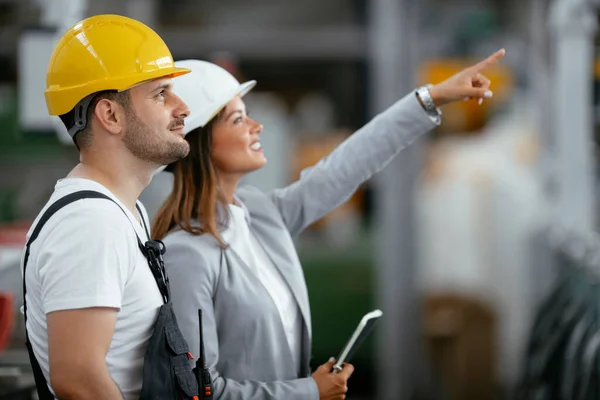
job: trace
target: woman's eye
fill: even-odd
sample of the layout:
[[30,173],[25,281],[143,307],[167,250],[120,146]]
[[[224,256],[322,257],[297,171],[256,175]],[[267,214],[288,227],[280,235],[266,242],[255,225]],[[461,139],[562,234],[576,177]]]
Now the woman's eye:
[[234,124],[238,124],[242,122],[243,120],[243,118],[241,117],[239,117],[234,120]]

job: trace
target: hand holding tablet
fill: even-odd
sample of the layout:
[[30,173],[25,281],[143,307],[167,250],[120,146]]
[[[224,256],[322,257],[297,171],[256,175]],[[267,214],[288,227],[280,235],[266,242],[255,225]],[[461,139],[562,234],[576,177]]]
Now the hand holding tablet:
[[381,310],[375,310],[364,315],[350,338],[340,353],[333,367],[333,372],[336,373],[342,369],[345,362],[349,362],[351,358],[356,352],[360,345],[373,329],[376,323],[383,314]]

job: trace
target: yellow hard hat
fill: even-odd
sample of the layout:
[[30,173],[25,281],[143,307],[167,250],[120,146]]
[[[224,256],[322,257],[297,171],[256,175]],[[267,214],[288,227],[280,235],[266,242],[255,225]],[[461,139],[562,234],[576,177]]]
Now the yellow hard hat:
[[171,52],[157,33],[141,22],[120,15],[98,15],[83,20],[72,27],[62,36],[55,47],[50,59],[47,71],[45,96],[49,115],[60,115],[68,113],[83,99],[96,92],[107,90],[123,91],[145,81],[165,77],[173,77],[189,73],[188,69],[175,67]]

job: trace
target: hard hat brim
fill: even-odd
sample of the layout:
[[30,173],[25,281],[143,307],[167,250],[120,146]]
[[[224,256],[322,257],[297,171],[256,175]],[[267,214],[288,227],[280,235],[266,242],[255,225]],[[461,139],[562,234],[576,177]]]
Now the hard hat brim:
[[195,125],[197,126],[189,126],[185,134],[189,133],[190,131],[199,127],[203,127],[209,123],[234,97],[238,95],[242,97],[246,95],[251,89],[255,87],[257,82],[255,80],[251,80],[239,85],[234,91],[224,96],[222,101],[220,105],[209,117],[202,121],[198,121]]
[[116,79],[95,81],[84,86],[74,87],[56,88],[50,87],[44,93],[46,97],[48,109],[50,115],[62,115],[71,111],[78,103],[72,104],[72,100],[67,100],[81,97],[80,100],[92,93],[108,90],[124,91],[143,83],[153,80],[163,78],[173,78],[184,75],[192,71],[187,68],[172,67],[167,69],[161,69],[140,75],[127,76]]
[[257,82],[254,80],[250,80],[252,81],[248,81],[240,85],[240,88],[236,94],[242,96],[246,95],[249,91],[255,87]]

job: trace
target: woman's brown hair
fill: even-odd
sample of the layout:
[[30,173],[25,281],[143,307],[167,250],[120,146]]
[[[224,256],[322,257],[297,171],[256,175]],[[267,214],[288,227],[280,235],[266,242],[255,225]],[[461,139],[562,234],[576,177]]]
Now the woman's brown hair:
[[170,230],[181,229],[194,235],[200,235],[208,233],[215,237],[221,247],[227,247],[220,234],[220,228],[228,223],[228,207],[227,202],[220,188],[217,175],[211,158],[213,129],[214,122],[220,118],[219,114],[203,127],[194,129],[185,136],[191,148],[188,156],[175,162],[168,167],[174,176],[173,190],[158,212],[152,225],[152,238],[159,240],[165,237]]

